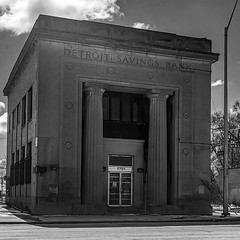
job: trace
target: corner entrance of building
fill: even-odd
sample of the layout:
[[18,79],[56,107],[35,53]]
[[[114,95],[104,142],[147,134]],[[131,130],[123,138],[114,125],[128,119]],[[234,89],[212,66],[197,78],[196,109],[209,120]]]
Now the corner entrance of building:
[[117,155],[109,155],[108,178],[108,206],[113,207],[123,207],[132,206],[133,179],[132,175],[133,175],[132,169],[133,165],[133,157],[131,156]]

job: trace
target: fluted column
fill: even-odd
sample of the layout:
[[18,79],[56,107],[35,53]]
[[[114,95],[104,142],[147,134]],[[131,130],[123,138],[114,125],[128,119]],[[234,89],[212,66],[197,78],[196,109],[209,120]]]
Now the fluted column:
[[150,100],[149,119],[149,132],[148,167],[148,201],[149,205],[155,206],[160,205],[167,205],[167,113],[167,97],[173,93],[171,91],[163,90],[152,90],[147,94]]
[[87,96],[86,99],[86,116],[85,125],[84,148],[84,157],[83,172],[84,180],[83,178],[84,186],[84,194],[83,199],[84,203],[88,204],[101,205],[102,199],[102,185],[101,187],[102,179],[102,166],[103,136],[103,117],[102,96],[105,90],[100,87],[96,86],[88,87],[85,90]]

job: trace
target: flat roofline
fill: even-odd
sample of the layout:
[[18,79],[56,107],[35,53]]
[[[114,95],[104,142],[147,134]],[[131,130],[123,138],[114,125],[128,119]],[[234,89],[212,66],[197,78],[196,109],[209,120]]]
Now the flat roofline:
[[212,47],[211,40],[204,38],[200,38],[184,36],[171,33],[162,32],[150,30],[141,29],[125,26],[116,25],[108,23],[104,23],[93,21],[80,20],[76,20],[64,18],[45,15],[40,15],[35,23],[34,28],[57,33],[58,32],[62,32],[79,35],[84,35],[99,38],[110,39],[120,41],[130,41],[135,43],[148,44],[160,47],[161,48],[166,48],[164,47],[175,49],[182,51],[192,51],[208,53],[212,53]]

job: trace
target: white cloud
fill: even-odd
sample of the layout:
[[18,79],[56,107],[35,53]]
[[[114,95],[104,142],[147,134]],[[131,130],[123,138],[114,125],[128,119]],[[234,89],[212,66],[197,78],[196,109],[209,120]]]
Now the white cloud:
[[6,138],[7,134],[7,113],[4,113],[4,114],[0,116],[0,138]]
[[120,12],[120,7],[116,4],[117,0],[47,0],[0,0],[0,30],[10,30],[17,34],[19,34],[30,31],[33,25],[39,14],[53,15],[54,16],[84,20],[105,19],[109,20],[113,20],[114,16],[120,16],[124,14]]
[[212,83],[211,82],[211,87],[213,87],[220,86],[224,84],[224,81],[220,79],[216,81]]
[[133,25],[134,28],[144,29],[153,30],[157,27],[153,26],[155,27],[152,27],[148,24],[137,22],[136,21]]
[[0,114],[4,109],[5,111],[6,106],[4,102],[0,102]]

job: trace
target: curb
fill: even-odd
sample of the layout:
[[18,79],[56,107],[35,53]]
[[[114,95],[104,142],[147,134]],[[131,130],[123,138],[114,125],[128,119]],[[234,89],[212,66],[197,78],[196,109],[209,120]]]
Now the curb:
[[239,223],[240,221],[240,217],[235,217],[237,218],[228,218],[204,219],[170,219],[166,220],[162,219],[157,220],[146,220],[142,219],[136,220],[110,220],[105,220],[101,221],[97,220],[78,220],[70,221],[72,220],[66,221],[46,221],[39,219],[27,221],[26,222],[22,221],[21,222],[17,221],[12,221],[0,222],[0,225],[7,224],[32,224],[36,225],[63,224],[107,224],[134,223],[185,223],[183,222],[190,223],[198,223],[202,222],[215,223],[221,223],[219,222],[226,223]]

